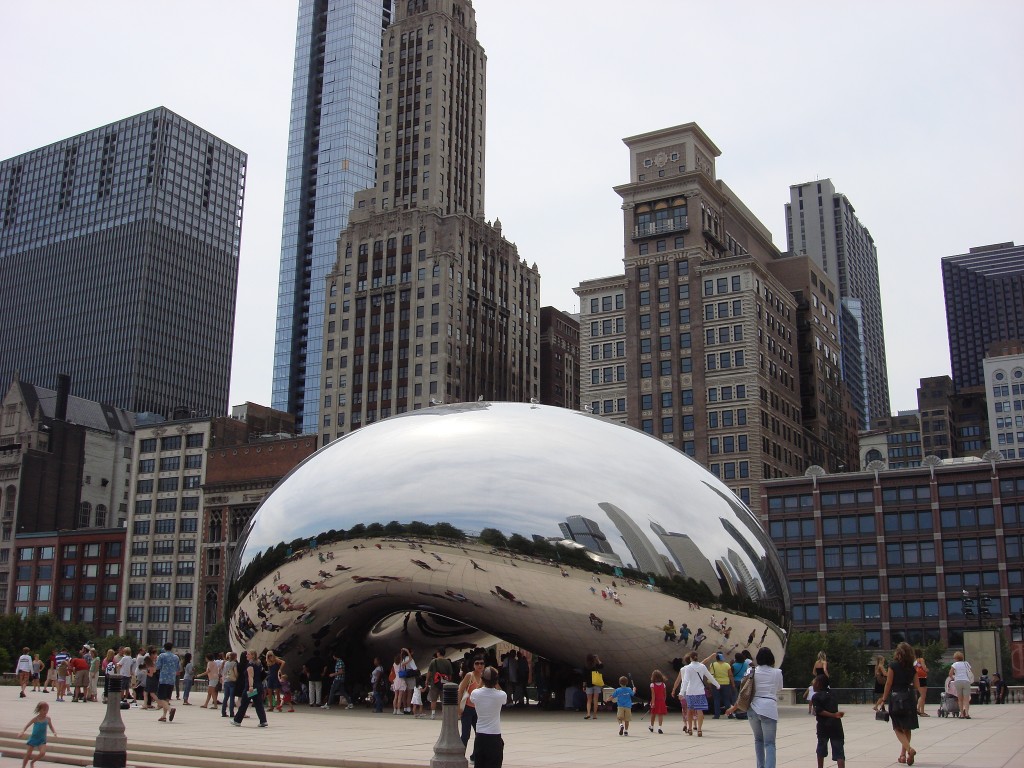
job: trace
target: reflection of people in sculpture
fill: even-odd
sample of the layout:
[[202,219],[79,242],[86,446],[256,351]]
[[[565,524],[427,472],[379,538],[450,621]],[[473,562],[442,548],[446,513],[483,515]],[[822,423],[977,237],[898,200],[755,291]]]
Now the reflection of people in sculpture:
[[351,569],[351,567],[348,567],[341,564],[337,564],[335,567],[336,572],[337,571],[346,571]]
[[410,561],[423,569],[432,571],[434,569],[430,565],[426,563],[421,560],[413,559]]
[[673,621],[671,619],[661,628],[664,633],[663,641],[670,642],[676,640],[676,629]]
[[768,630],[768,629],[767,625],[764,629],[763,633],[758,644],[758,647],[762,646],[765,640]]
[[593,613],[590,613],[589,618],[590,623],[596,630],[601,631],[603,630],[603,620],[601,619]]
[[748,647],[753,641],[756,633],[756,630],[752,630],[747,639],[746,646],[744,647]]
[[481,567],[475,560],[471,559],[470,560],[474,568],[474,570],[478,570],[486,572],[486,570]]
[[698,628],[693,641],[693,650],[697,651],[702,642],[706,639],[706,634],[704,633],[702,628]]

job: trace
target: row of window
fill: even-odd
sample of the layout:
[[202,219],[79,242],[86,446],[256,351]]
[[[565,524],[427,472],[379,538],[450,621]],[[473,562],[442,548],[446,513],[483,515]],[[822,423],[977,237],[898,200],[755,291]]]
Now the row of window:
[[[901,503],[930,502],[931,492],[928,485],[888,487],[882,489],[882,501],[884,506]],[[943,483],[938,485],[938,498],[943,499],[962,497],[992,496],[992,482],[987,480],[975,482]],[[822,492],[821,497],[821,507],[857,505],[874,506],[873,490],[868,489],[837,492]],[[813,508],[813,498],[811,494],[780,496],[769,498],[769,511]],[[1003,497],[1024,494],[1024,478],[1000,480],[1000,492]]]
[[[56,587],[56,592],[59,599],[63,601],[71,601],[76,599],[80,602],[87,601],[95,601],[101,594],[103,601],[118,601],[119,583],[108,584],[102,585],[102,591],[99,585],[92,583],[76,585],[60,585]],[[51,584],[36,584],[35,589],[35,601],[49,601],[54,590]],[[16,585],[15,600],[21,602],[27,602],[32,600],[32,585]],[[119,571],[112,575],[120,575]]]
[[[181,469],[182,465],[182,456],[178,455],[164,456],[159,459],[159,471],[176,471]],[[141,474],[153,473],[157,467],[157,459],[140,459],[138,462],[138,472]],[[185,455],[184,467],[190,469],[200,469],[202,466],[202,454]]]
[[596,414],[604,413],[607,414],[616,412],[621,413],[626,413],[626,398],[617,398],[616,400],[608,399],[601,401],[593,401],[591,404],[591,411]]
[[159,561],[151,563],[143,562],[133,562],[130,567],[130,575],[134,577],[139,576],[147,576],[150,564],[152,568],[152,575],[158,576],[165,575],[193,575],[195,572],[195,560],[178,560],[176,570],[174,561]]
[[625,332],[625,321],[623,317],[611,319],[606,319],[602,321],[591,321],[591,336],[594,338],[615,334],[621,334]]
[[[153,555],[163,555],[174,554],[175,550],[175,539],[167,539],[165,540],[158,540],[153,542],[152,551]],[[181,539],[177,541],[177,552],[181,554],[192,554],[196,552],[196,543],[195,539]],[[148,541],[132,541],[131,556],[144,556],[149,554],[150,548]]]
[[[161,477],[154,483],[154,479],[137,479],[136,492],[140,494],[148,494],[153,492],[155,487],[158,492],[178,491],[179,487],[179,477]],[[197,475],[186,475],[181,480],[181,487],[188,489],[198,489],[201,485],[201,477]],[[201,455],[186,457],[186,469],[201,469]]]
[[[667,263],[656,264],[657,275],[657,279],[662,280],[670,278],[671,264]],[[650,266],[639,266],[637,274],[638,282],[642,283],[646,283],[650,282],[651,276]],[[688,260],[681,260],[676,262],[676,275],[679,277],[686,277],[689,275]],[[682,242],[677,242],[676,247],[682,247]]]
[[[93,623],[97,618],[97,609],[93,606],[81,606],[76,613],[72,606],[62,606],[57,609],[57,615],[61,621],[68,622]],[[118,623],[117,612],[117,606],[103,606],[99,615],[101,623],[114,624]],[[15,606],[15,614],[23,618],[27,618],[29,614],[29,606]],[[45,615],[50,613],[49,606],[45,605],[36,605],[33,610],[36,615]],[[108,634],[113,634],[113,630],[108,630]]]
[[[747,461],[713,463],[709,465],[709,469],[713,474],[721,479],[730,480],[739,478],[741,479],[750,477],[749,462]],[[745,503],[749,504],[749,494],[745,499],[741,493],[741,498]]]
[[[148,622],[167,623],[171,615],[169,606],[148,606]],[[192,619],[192,608],[187,606],[175,606],[173,613],[173,623],[190,623]],[[145,614],[144,606],[129,606],[127,610],[126,621],[131,622],[143,622]]]
[[[148,438],[140,440],[139,446],[139,451],[143,454],[156,452],[158,444],[161,451],[174,450],[180,450],[182,447],[183,440],[181,435],[177,435],[158,438]],[[204,447],[204,435],[201,433],[191,433],[184,436],[184,443],[186,448],[200,448]]]
[[609,295],[598,298],[592,298],[590,302],[590,314],[596,314],[600,312],[606,312],[613,311],[613,302],[615,311],[624,309],[624,293],[617,293],[613,295]]
[[[63,546],[62,553],[63,560],[77,559],[79,554],[79,547],[84,558],[100,558],[101,546],[98,542],[93,544],[78,545],[72,544]],[[43,546],[41,547],[19,547],[17,561],[50,560],[54,558],[55,546]],[[122,542],[109,542],[105,544],[106,556],[110,558],[120,557],[122,552]]]
[[[881,618],[880,603],[874,602],[863,603],[857,602],[849,603],[831,603],[826,606],[826,615],[830,621],[838,621],[877,620]],[[791,610],[794,623],[820,622],[821,618],[821,612],[819,606],[815,604],[808,604],[804,605],[794,605]]]
[[[60,567],[60,577],[64,579],[72,579],[78,576],[85,578],[98,578],[100,574],[99,564],[65,564]],[[49,565],[40,565],[35,568],[35,581],[49,581],[53,576],[53,567]],[[15,571],[17,581],[32,581],[32,566],[18,565]],[[121,566],[119,562],[103,564],[103,575],[107,577],[119,576],[121,572]]]
[[[180,522],[180,533],[195,533],[198,529],[198,518],[183,518],[179,520],[172,518],[162,518],[155,520],[152,526],[153,532],[157,534],[172,534],[176,532],[176,528]],[[149,535],[151,528],[151,521],[148,519],[144,520],[135,520],[133,524],[133,535]]]
[[[171,582],[154,582],[149,585],[149,599],[170,599],[171,591]],[[194,592],[194,584],[190,582],[174,583],[174,599],[192,599]],[[146,600],[147,585],[143,583],[133,583],[128,585],[128,600]]]

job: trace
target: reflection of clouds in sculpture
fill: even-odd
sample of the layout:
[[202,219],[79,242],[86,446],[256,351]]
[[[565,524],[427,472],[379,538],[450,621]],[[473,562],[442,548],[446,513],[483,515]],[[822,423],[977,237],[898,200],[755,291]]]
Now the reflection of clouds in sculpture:
[[[347,571],[337,571],[317,557],[302,557],[283,566],[293,587],[303,578],[327,588],[305,588],[301,597],[318,616],[345,615],[346,632],[370,631],[380,644],[400,639],[401,632],[418,632],[428,639],[442,620],[448,623],[442,634],[461,636],[469,643],[479,636],[517,637],[540,631],[564,633],[549,643],[527,638],[526,647],[551,656],[574,654],[597,636],[621,649],[601,652],[641,658],[653,628],[671,616],[696,626],[699,617],[686,618],[686,603],[637,585],[620,591],[618,604],[594,595],[587,573],[511,556],[471,538],[466,543],[388,540],[379,534],[362,547],[351,541],[330,543],[326,532],[373,524],[446,523],[473,537],[488,528],[546,543],[572,538],[607,565],[631,564],[665,577],[677,569],[719,595],[728,580],[731,592],[768,600],[766,607],[781,608],[786,601],[778,557],[750,512],[720,481],[683,454],[649,435],[584,413],[543,406],[503,403],[474,403],[435,407],[383,420],[330,443],[295,469],[264,501],[240,543],[234,573],[236,578],[258,555],[279,544],[318,539],[324,548],[334,548]],[[275,641],[306,649],[320,639],[287,636],[286,628],[275,633]],[[389,621],[389,614],[422,611],[416,622]],[[729,573],[716,574],[712,563],[729,564]],[[748,631],[762,632],[763,622],[752,623]],[[599,615],[600,636],[590,614]],[[340,627],[322,638],[339,637]],[[245,599],[240,607],[253,614]],[[650,663],[664,665],[659,655]]]

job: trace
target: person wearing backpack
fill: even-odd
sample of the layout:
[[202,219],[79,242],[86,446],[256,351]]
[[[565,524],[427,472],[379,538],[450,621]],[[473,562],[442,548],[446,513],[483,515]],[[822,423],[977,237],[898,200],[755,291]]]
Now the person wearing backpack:
[[430,719],[436,719],[436,712],[438,704],[441,700],[445,682],[451,682],[455,673],[451,662],[446,656],[446,648],[442,647],[436,650],[433,658],[428,666],[426,677],[429,688],[428,699],[430,703],[431,712]]

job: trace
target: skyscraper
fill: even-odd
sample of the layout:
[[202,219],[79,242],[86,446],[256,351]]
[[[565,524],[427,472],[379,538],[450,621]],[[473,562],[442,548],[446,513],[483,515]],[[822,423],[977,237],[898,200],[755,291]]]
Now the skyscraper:
[[985,385],[983,361],[989,346],[994,342],[1024,339],[1024,247],[1009,243],[971,248],[969,253],[942,258],[942,269],[952,376],[957,390]]
[[515,245],[503,237],[500,221],[484,221],[485,54],[477,39],[474,12],[469,1],[412,0],[396,9],[394,21],[384,34],[376,186],[356,194],[348,226],[338,240],[337,264],[329,276],[322,371],[321,426],[323,442],[381,418],[441,401],[522,400],[539,396],[539,273],[520,259]]
[[0,358],[0,381],[9,381],[17,370],[23,380],[51,384],[58,373],[69,374],[80,397],[133,411],[227,413],[246,161],[245,154],[196,125],[161,107],[0,162]]
[[[857,218],[854,208],[845,195],[837,192],[829,179],[790,186],[790,202],[786,206],[788,250],[793,254],[810,256],[822,269],[831,282],[838,287],[840,299],[848,314],[861,319],[856,329],[841,329],[843,354],[842,363],[843,378],[851,390],[861,389],[850,398],[858,409],[862,428],[868,429],[872,420],[890,415],[890,404],[876,246],[869,231]],[[854,335],[863,341],[854,345]]]
[[581,401],[595,412],[642,429],[687,453],[718,476],[747,504],[757,507],[760,479],[802,473],[808,464],[807,441],[802,426],[798,355],[797,303],[790,289],[766,266],[781,257],[767,229],[716,174],[715,160],[721,152],[698,125],[690,123],[623,139],[630,154],[630,180],[614,189],[623,201],[625,274],[583,282],[575,289],[581,300]]
[[390,22],[392,0],[348,0],[342,3],[325,0],[301,0],[298,13],[284,209],[272,389],[272,407],[293,413],[303,432],[317,432],[325,300],[325,278],[336,261],[338,235],[345,229],[355,192],[374,186],[381,57],[381,34]]

